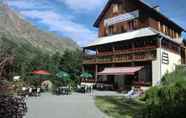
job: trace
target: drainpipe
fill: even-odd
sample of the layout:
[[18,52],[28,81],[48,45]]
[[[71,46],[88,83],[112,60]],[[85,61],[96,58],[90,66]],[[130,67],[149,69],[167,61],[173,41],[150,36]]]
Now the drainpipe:
[[[160,37],[160,81],[162,78],[162,43],[163,37]],[[161,82],[157,83],[160,84],[160,83]]]

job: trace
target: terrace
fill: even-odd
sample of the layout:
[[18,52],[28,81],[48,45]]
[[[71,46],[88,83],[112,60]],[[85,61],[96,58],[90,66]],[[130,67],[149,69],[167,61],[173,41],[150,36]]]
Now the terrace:
[[95,54],[88,54],[84,55],[84,64],[93,64],[110,63],[131,62],[144,61],[155,60],[156,58],[156,50],[158,47],[158,45],[156,45],[156,42],[151,42],[151,44],[148,44],[144,42],[138,42],[134,44],[131,44],[131,42],[123,44],[117,44],[113,46],[103,46],[96,49],[97,50]]

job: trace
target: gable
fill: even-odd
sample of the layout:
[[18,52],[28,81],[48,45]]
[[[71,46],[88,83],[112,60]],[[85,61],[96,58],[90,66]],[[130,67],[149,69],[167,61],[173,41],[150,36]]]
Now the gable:
[[116,3],[121,3],[119,4],[124,5],[126,6],[125,10],[126,8],[126,11],[130,11],[130,9],[133,9],[134,10],[138,8],[139,9],[143,9],[149,12],[152,12],[150,13],[154,15],[152,16],[155,16],[159,18],[168,23],[176,28],[181,31],[185,31],[184,30],[181,26],[178,25],[174,22],[159,12],[154,9],[150,6],[146,4],[140,0],[109,0],[99,16],[94,24],[95,27],[99,27],[100,22],[103,22],[103,19],[112,17],[113,15],[112,11],[113,13],[112,5]]

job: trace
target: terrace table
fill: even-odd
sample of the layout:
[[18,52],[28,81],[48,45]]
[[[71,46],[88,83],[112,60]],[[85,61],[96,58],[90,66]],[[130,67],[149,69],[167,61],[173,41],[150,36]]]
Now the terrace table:
[[92,83],[81,83],[81,88],[82,88],[86,89],[83,91],[87,92],[90,92],[91,93],[93,89],[94,84]]
[[64,87],[59,87],[57,91],[58,94],[67,95],[69,95],[70,91],[70,88],[67,86],[62,86]]

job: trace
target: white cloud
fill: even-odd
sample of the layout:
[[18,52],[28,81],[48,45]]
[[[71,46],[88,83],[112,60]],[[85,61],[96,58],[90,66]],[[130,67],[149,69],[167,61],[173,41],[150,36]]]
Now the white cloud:
[[[41,28],[41,29],[46,27],[49,28],[48,31],[55,32],[59,33],[76,41],[82,46],[86,45],[92,38],[94,41],[97,36],[97,32],[88,28],[88,26],[78,23],[78,19],[75,19],[77,14],[72,15],[65,11],[65,9],[61,8],[64,4],[69,8],[70,8],[70,12],[74,11],[79,12],[85,12],[89,13],[97,8],[101,8],[101,4],[102,6],[104,2],[104,0],[53,0],[25,0],[8,0],[8,4],[13,8],[19,12],[25,17],[31,19],[32,23]],[[58,4],[55,4],[59,2],[62,5]]]
[[19,10],[33,10],[31,9],[40,10],[50,9],[53,7],[50,6],[48,1],[46,0],[40,0],[39,2],[36,0],[7,0],[8,5],[11,7],[15,8]]
[[67,6],[73,10],[77,11],[78,12],[83,12],[92,11],[96,9],[101,7],[102,5],[103,7],[103,3],[104,4],[106,0],[58,0],[62,2]]
[[60,32],[64,33],[62,34],[73,39],[78,42],[81,46],[83,46],[89,42],[90,42],[90,39],[94,39],[98,36],[96,36],[96,31],[93,31],[89,29],[83,25],[72,21],[71,16],[70,18],[68,17],[63,16],[52,11],[42,11],[34,10],[30,11],[23,11],[20,13],[29,18],[40,20],[39,21],[40,23],[48,26],[49,27],[49,31]]

